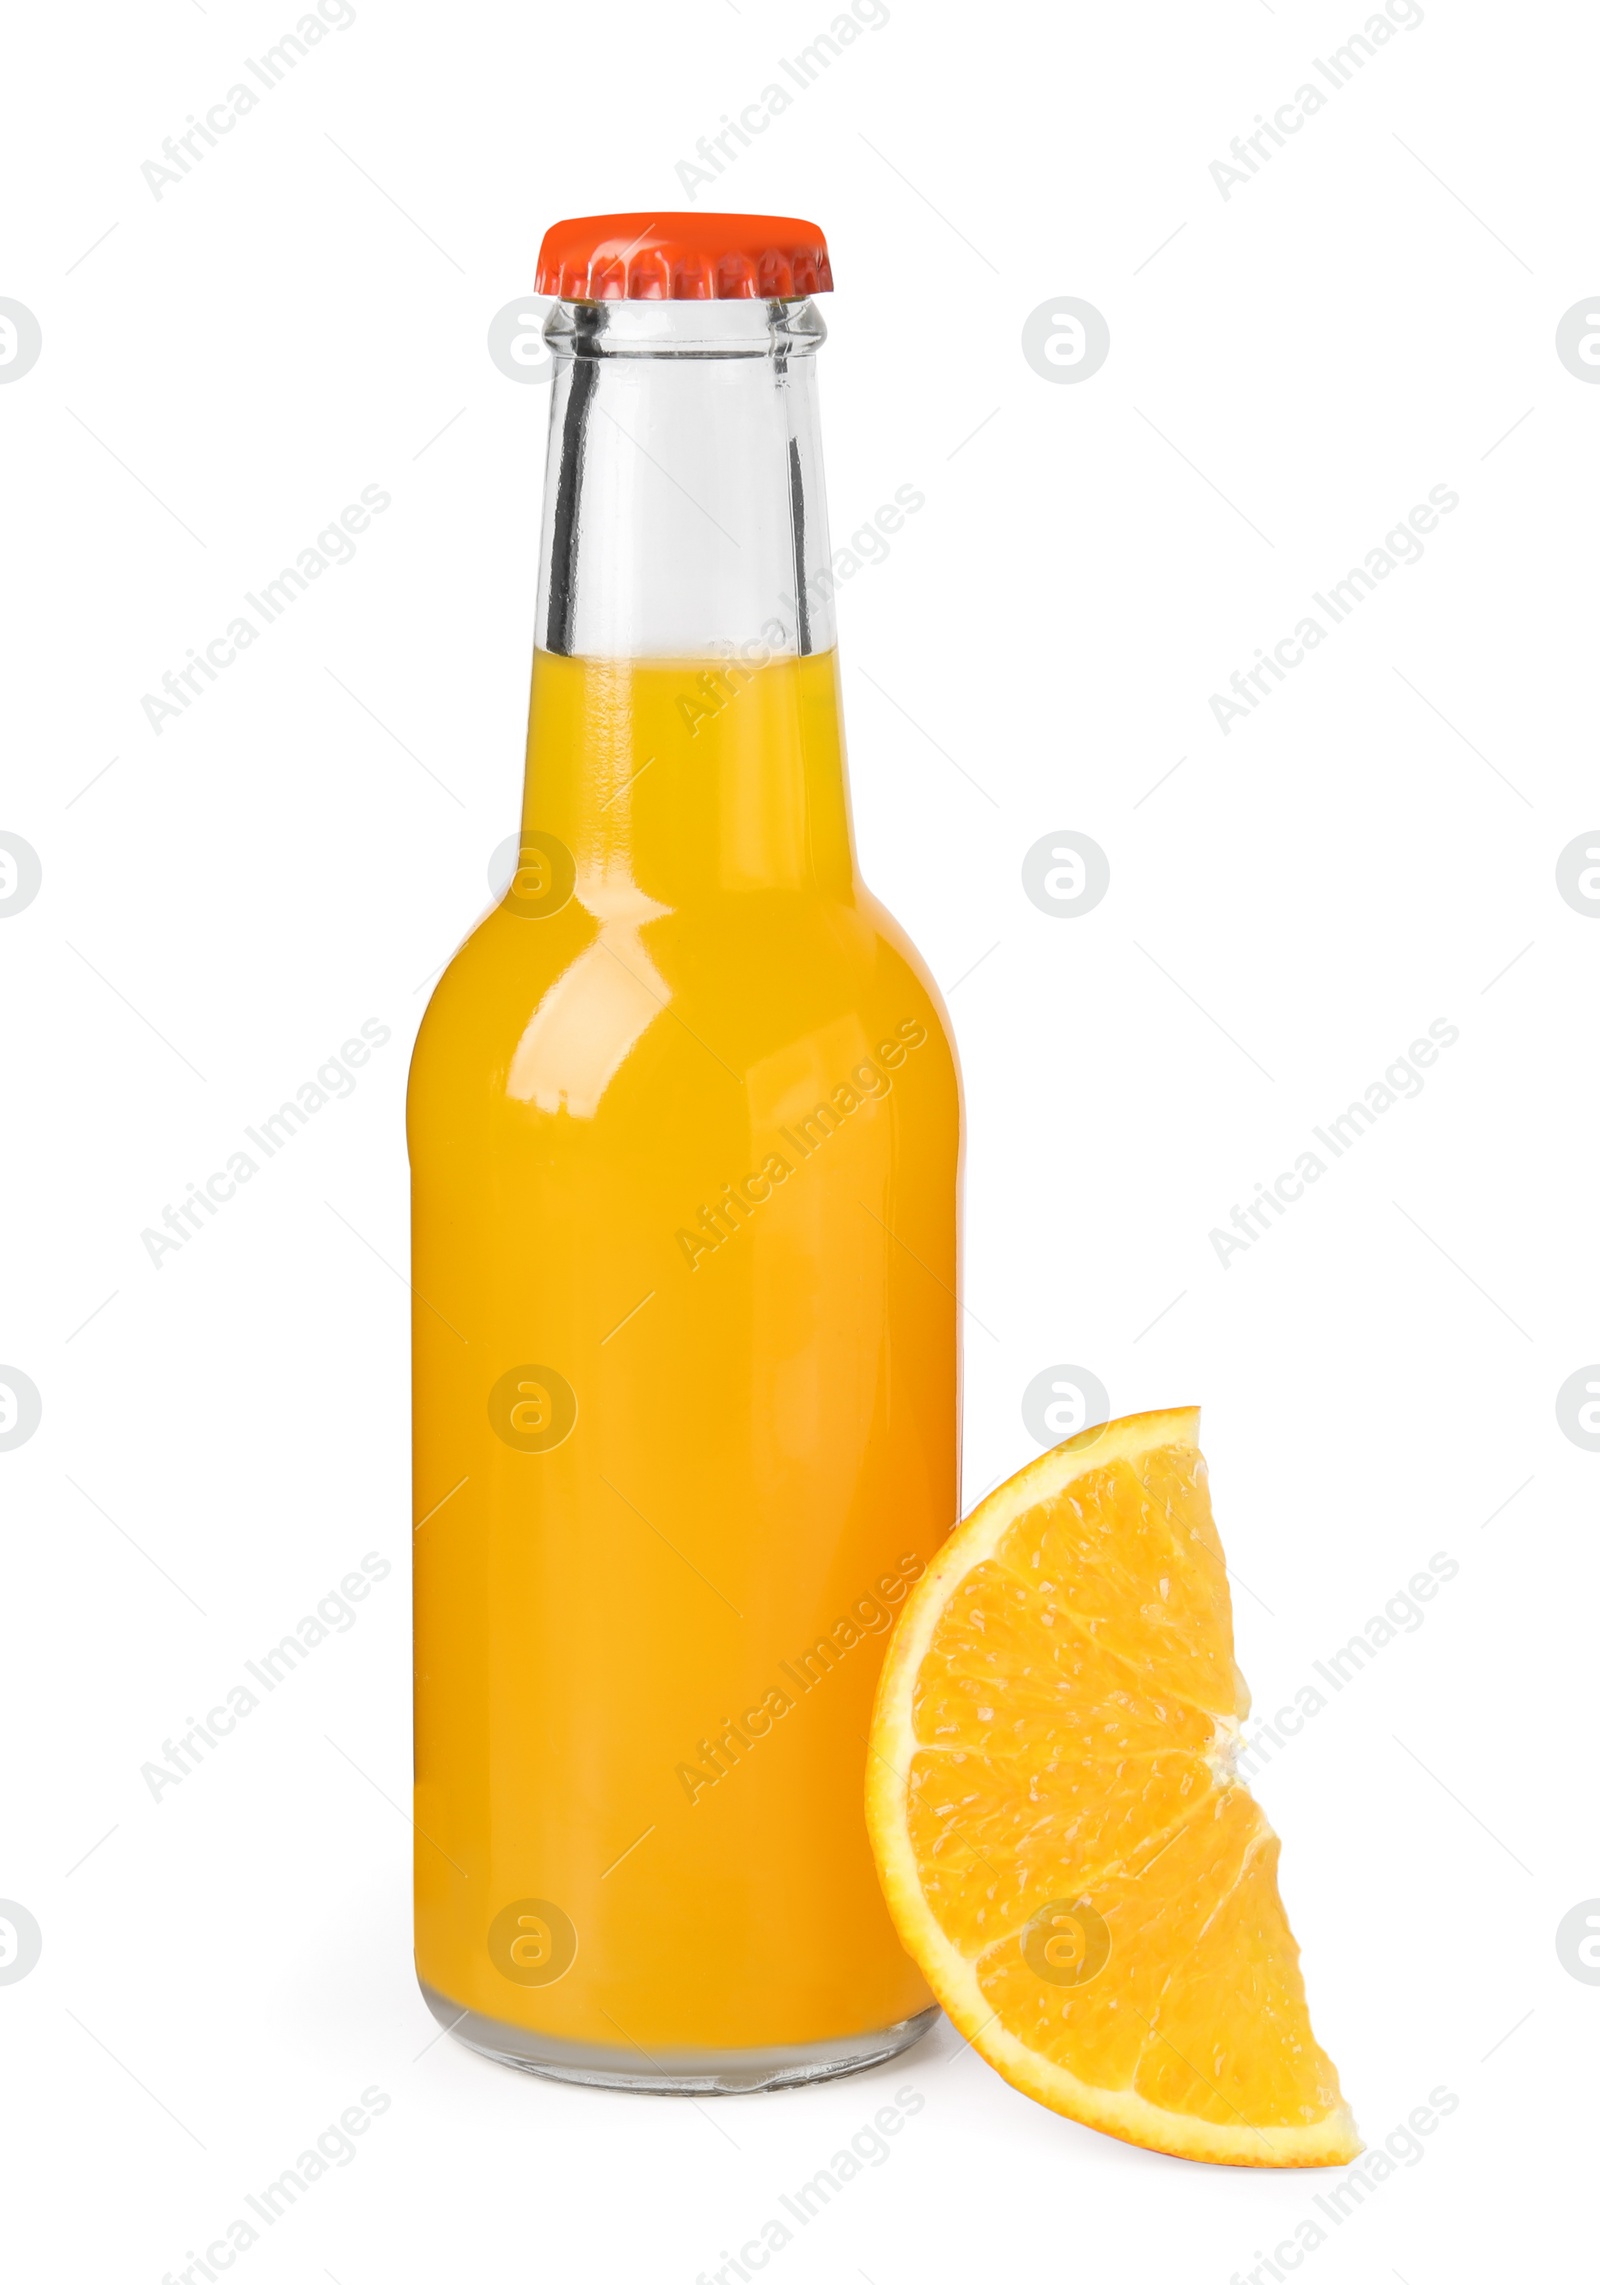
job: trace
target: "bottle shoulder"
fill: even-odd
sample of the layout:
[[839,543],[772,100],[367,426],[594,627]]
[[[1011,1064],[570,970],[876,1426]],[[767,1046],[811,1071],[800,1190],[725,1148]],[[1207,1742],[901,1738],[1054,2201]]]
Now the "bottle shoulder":
[[410,1078],[413,1116],[430,1097],[525,1100],[538,1107],[598,1110],[601,1102],[635,1094],[666,1096],[769,1065],[775,1057],[815,1061],[821,1069],[856,1051],[864,1055],[915,1030],[934,1048],[918,1061],[942,1072],[944,1092],[958,1087],[949,1022],[932,977],[901,927],[860,885],[849,899],[776,892],[745,893],[670,911],[599,914],[575,899],[556,915],[528,920],[502,903],[474,929],[439,976],[418,1035]]

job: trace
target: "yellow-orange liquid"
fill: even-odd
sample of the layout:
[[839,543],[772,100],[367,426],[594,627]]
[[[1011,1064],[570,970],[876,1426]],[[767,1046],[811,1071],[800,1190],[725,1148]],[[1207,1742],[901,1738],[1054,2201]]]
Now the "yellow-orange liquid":
[[550,2037],[620,2050],[761,2048],[839,2038],[901,2021],[931,2003],[881,1904],[860,1807],[867,1721],[888,1622],[956,1515],[958,1081],[942,1018],[920,961],[853,872],[835,658],[627,663],[537,654],[521,873],[442,975],[417,1042],[408,1115],[414,1186],[417,1958],[423,1982],[458,2005]]

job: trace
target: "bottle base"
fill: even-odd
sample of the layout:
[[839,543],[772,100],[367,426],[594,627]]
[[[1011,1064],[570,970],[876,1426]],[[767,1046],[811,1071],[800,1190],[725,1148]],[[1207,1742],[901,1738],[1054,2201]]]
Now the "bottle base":
[[652,2094],[702,2095],[737,2094],[791,2087],[862,2071],[891,2059],[923,2037],[940,2017],[937,2005],[891,2026],[839,2039],[757,2049],[639,2051],[637,2061],[620,2062],[617,2049],[550,2037],[463,2008],[418,1979],[422,1994],[434,2018],[472,2051],[517,2069],[560,2081]]

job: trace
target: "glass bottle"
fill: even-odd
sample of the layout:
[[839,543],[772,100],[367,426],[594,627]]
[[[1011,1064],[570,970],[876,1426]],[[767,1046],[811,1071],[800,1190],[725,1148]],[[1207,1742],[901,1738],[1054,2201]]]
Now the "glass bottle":
[[959,1082],[941,1005],[920,959],[856,873],[846,781],[815,380],[827,251],[805,225],[697,215],[563,224],[546,242],[553,385],[519,867],[509,890],[443,972],[415,1046],[407,1121],[413,1178],[417,1969],[430,2007],[470,2046],[544,2074],[655,2091],[741,2091],[865,2067],[919,2037],[936,2012],[881,1903],[860,1806],[866,1730],[887,1627],[957,1514]]

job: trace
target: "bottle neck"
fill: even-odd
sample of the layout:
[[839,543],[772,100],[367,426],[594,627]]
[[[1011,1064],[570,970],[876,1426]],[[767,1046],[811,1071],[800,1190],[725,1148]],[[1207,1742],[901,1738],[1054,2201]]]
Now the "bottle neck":
[[599,917],[632,926],[690,900],[767,889],[852,893],[854,874],[834,653],[835,634],[815,386],[815,352],[825,332],[810,302],[560,303],[545,327],[554,365],[523,832],[554,837],[571,855],[578,899]]
[[707,657],[729,652],[808,654],[833,648],[835,638],[816,388],[816,355],[826,331],[812,302],[558,302],[545,329],[554,364],[537,619],[539,646],[555,654],[602,658]]

